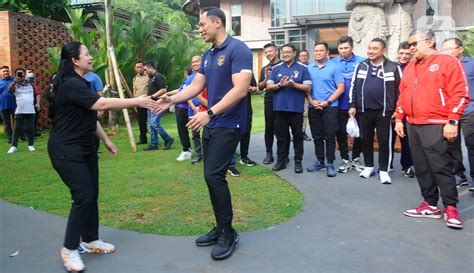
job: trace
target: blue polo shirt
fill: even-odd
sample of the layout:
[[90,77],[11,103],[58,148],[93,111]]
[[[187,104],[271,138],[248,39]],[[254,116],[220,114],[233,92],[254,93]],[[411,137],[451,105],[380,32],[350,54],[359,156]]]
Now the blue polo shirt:
[[345,86],[344,92],[339,98],[339,109],[346,110],[350,109],[349,97],[350,87],[352,82],[352,78],[355,68],[357,64],[365,60],[363,57],[353,54],[350,60],[346,60],[339,55],[330,61],[338,65],[341,71],[344,78],[344,82]]
[[[270,92],[274,92],[273,106],[273,110],[276,111],[292,112],[303,113],[304,111],[305,92],[288,86],[286,86],[278,90]],[[293,79],[295,83],[304,84],[312,84],[310,75],[306,66],[300,62],[294,61],[289,68],[284,62],[274,66],[267,82],[267,83],[278,84],[285,75]]]
[[464,55],[462,59],[461,58],[461,62],[464,68],[464,72],[467,79],[468,85],[470,92],[470,96],[471,100],[469,105],[465,108],[465,113],[466,113],[474,111],[474,58],[469,57]]
[[8,92],[8,88],[15,78],[11,76],[9,77],[0,79],[0,110],[15,109],[16,109],[16,102],[15,95],[12,93]]
[[84,79],[90,83],[89,85],[91,89],[94,93],[97,93],[98,91],[102,91],[104,88],[102,81],[98,75],[91,71],[85,74]]
[[[219,102],[234,86],[232,80],[232,75],[238,73],[252,73],[252,54],[249,48],[242,42],[229,35],[223,43],[218,47],[214,46],[204,53],[201,66],[198,73],[204,75],[206,80],[207,93],[208,97],[208,109]],[[245,133],[246,129],[247,115],[247,100],[245,97],[233,107],[220,114],[215,116],[211,120],[206,126],[209,128],[240,128],[241,133]]]
[[[189,76],[188,76],[184,82],[180,87],[178,90],[178,92],[180,92],[185,89],[188,85],[190,85],[195,77],[195,73],[194,73]],[[188,104],[185,102],[179,102],[181,103],[176,103],[175,107],[180,108],[188,109]]]
[[[329,61],[328,61],[320,68],[317,63],[311,64],[308,67],[312,83],[312,88],[311,97],[315,100],[322,101],[326,101],[333,95],[337,88],[336,84],[340,83],[344,83],[343,75],[339,67],[335,64]],[[330,104],[329,107],[338,107],[338,100],[336,100]],[[311,104],[310,107],[314,107]]]

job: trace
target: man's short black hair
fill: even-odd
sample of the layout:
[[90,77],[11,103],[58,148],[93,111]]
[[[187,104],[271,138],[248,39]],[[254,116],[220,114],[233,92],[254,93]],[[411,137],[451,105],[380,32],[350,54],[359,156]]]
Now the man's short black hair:
[[314,45],[315,48],[317,45],[323,45],[328,52],[329,48],[329,45],[325,42],[316,42]]
[[370,41],[373,42],[377,42],[381,44],[384,49],[386,48],[386,43],[383,39],[379,38],[374,38]]
[[304,49],[303,49],[299,51],[299,55],[300,54],[304,52],[308,53],[309,54],[308,50]]
[[8,66],[5,65],[1,67],[2,71],[4,69],[8,69],[9,70],[10,69],[9,66]]
[[212,6],[211,7],[207,7],[202,9],[201,11],[201,15],[205,13],[208,13],[205,15],[213,21],[217,18],[219,18],[221,21],[224,27],[226,26],[226,20],[225,13],[219,8]]
[[296,53],[296,47],[292,44],[290,43],[286,43],[288,44],[284,44],[282,47],[281,45],[281,49],[285,48],[283,47],[288,47],[292,49],[294,53],[295,51]]
[[139,60],[135,62],[135,66],[137,64],[141,64],[139,63],[143,64],[145,63],[141,60]]
[[25,69],[21,67],[19,69],[18,67],[15,71],[15,75],[18,71],[21,71],[25,72]]
[[146,66],[156,69],[155,63],[152,61],[148,61],[143,65]]
[[338,47],[341,44],[345,43],[349,43],[350,46],[353,47],[353,39],[351,37],[347,36],[342,36],[338,41]]
[[276,45],[273,43],[268,43],[264,45],[263,49],[268,49],[266,48],[272,47],[276,49],[278,49]]
[[399,45],[398,49],[396,50],[398,51],[402,49],[406,49],[404,50],[410,49],[411,46],[410,45],[408,41],[402,41]]
[[452,38],[448,38],[443,41],[443,44],[450,41],[454,41],[454,42],[457,48],[458,47],[463,47],[463,43],[462,40],[458,39],[460,38],[454,37],[450,37]]

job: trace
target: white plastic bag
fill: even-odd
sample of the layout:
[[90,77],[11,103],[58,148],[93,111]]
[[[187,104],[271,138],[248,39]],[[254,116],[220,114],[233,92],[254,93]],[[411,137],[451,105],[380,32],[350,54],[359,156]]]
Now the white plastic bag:
[[360,136],[359,128],[356,120],[354,117],[350,117],[346,125],[346,131],[351,137],[356,138]]

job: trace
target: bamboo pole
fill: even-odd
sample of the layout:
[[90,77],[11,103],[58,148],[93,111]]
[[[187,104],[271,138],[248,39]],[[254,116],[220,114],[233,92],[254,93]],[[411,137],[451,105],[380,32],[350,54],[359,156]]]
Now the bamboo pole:
[[[124,94],[122,82],[121,83],[119,70],[116,58],[111,36],[111,19],[112,13],[111,4],[111,0],[104,0],[105,4],[106,29],[106,35],[108,50],[108,56],[111,63],[114,76],[117,86],[120,98],[124,100]],[[137,151],[134,137],[132,129],[128,112],[128,109],[123,109],[123,113],[129,137],[131,147],[133,152]]]

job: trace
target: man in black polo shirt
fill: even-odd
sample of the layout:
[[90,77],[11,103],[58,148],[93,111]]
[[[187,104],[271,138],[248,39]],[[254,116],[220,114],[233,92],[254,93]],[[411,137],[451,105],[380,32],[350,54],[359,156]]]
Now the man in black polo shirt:
[[[275,129],[274,125],[275,121],[273,110],[273,92],[265,92],[264,101],[265,132],[265,136],[266,156],[264,160],[263,159],[263,164],[270,164],[274,162],[273,154],[272,152],[274,137]],[[269,64],[265,66],[261,69],[259,82],[257,87],[261,90],[266,89],[267,83],[268,80],[273,67],[282,62],[279,58],[279,53],[277,47],[273,43],[269,43],[264,46],[264,53],[266,57],[269,61]]]
[[214,7],[202,9],[200,17],[199,30],[204,40],[213,43],[213,47],[203,55],[203,61],[200,69],[192,83],[179,93],[172,96],[162,96],[158,103],[160,112],[168,109],[171,104],[184,101],[196,96],[206,85],[208,98],[208,111],[196,113],[187,126],[193,130],[198,130],[204,127],[202,138],[204,173],[217,224],[209,233],[200,237],[196,241],[196,246],[206,246],[215,245],[211,253],[211,257],[216,260],[225,259],[231,255],[239,239],[237,232],[232,227],[232,220],[233,216],[230,192],[225,178],[230,160],[238,144],[241,134],[246,132],[247,114],[247,96],[252,74],[252,55],[250,49],[242,42],[233,38],[226,33],[225,26],[226,19],[222,10]]
[[[155,150],[159,149],[159,140],[158,135],[162,136],[164,143],[164,150],[170,149],[174,141],[174,137],[173,139],[160,124],[161,114],[156,114],[149,110],[148,111],[148,124],[150,132],[150,137],[151,141],[150,145],[144,148],[144,151],[148,151]],[[154,62],[147,62],[145,65],[145,71],[149,77],[148,91],[146,95],[151,96],[152,99],[156,99],[161,96],[167,92],[165,81],[163,76],[157,71]]]

